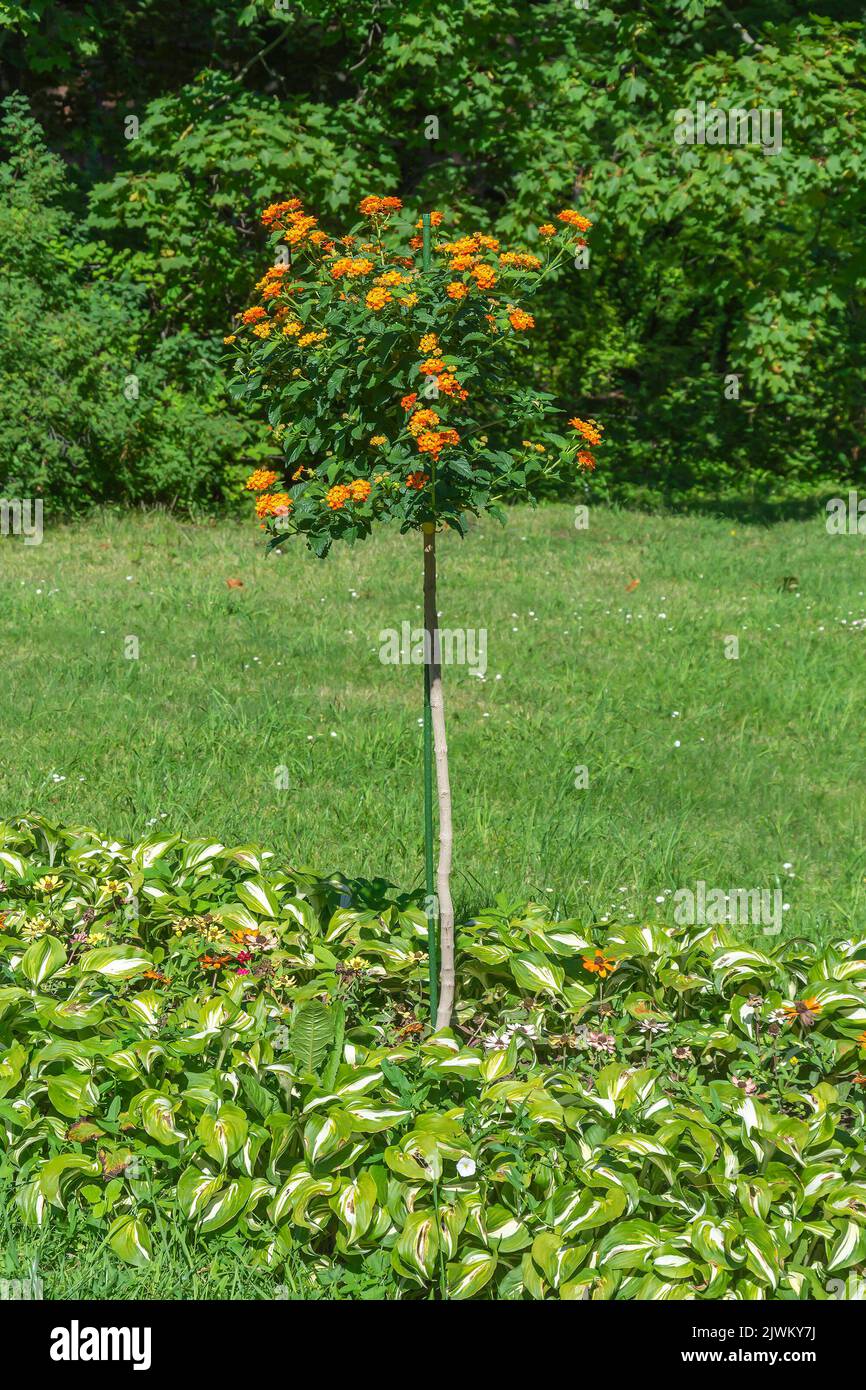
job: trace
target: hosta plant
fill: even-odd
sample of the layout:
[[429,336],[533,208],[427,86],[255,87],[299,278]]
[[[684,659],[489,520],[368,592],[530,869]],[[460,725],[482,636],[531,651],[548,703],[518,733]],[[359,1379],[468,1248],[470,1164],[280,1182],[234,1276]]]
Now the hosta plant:
[[457,931],[458,963],[465,983],[453,1026],[432,1032],[423,1020],[425,918],[412,898],[378,884],[323,878],[285,866],[262,849],[166,836],[129,844],[32,818],[0,827],[0,1123],[3,1175],[14,1182],[21,1220],[93,1226],[122,1260],[150,1262],[168,1230],[181,1223],[189,1250],[237,1248],[278,1282],[286,1260],[303,1261],[326,1288],[329,1279],[380,1280],[395,1296],[518,1299],[821,1299],[833,1281],[866,1273],[866,1076],[866,940],[849,938],[820,948],[802,940],[741,942],[725,928],[600,927],[552,918],[541,906],[500,903]]
[[503,518],[502,499],[531,496],[540,482],[594,470],[593,447],[602,442],[602,426],[573,414],[567,424],[551,395],[530,373],[526,340],[536,321],[526,307],[541,280],[584,246],[590,221],[574,209],[564,209],[532,231],[539,251],[503,247],[497,239],[480,231],[446,231],[444,215],[436,211],[412,224],[397,197],[367,196],[360,202],[361,221],[342,235],[326,233],[296,197],[270,206],[262,214],[275,260],[256,285],[255,302],[244,309],[227,341],[235,355],[234,395],[265,409],[278,452],[271,466],[256,469],[247,485],[257,496],[255,510],[274,548],[296,533],[321,557],[337,539],[352,542],[369,535],[375,521],[393,520],[403,531],[421,530],[424,538],[425,709],[435,740],[440,842],[436,887],[442,967],[437,1022],[449,1023],[454,992],[453,923],[450,889],[452,826],[437,618],[435,534],[444,525],[464,533],[467,516],[491,512]]

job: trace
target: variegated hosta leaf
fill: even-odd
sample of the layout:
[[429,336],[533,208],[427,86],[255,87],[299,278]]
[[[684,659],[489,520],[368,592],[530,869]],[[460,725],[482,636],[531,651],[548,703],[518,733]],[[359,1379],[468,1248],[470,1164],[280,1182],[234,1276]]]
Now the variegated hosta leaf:
[[62,943],[55,936],[47,935],[32,943],[23,954],[20,963],[21,973],[34,985],[39,985],[58,970],[66,961],[66,951]]
[[132,945],[118,945],[89,951],[79,960],[78,969],[84,974],[97,973],[113,979],[124,979],[139,975],[152,967],[152,958]]
[[152,1259],[152,1244],[148,1230],[141,1218],[131,1214],[120,1215],[112,1224],[109,1233],[109,1244],[114,1253],[127,1263],[134,1265],[145,1265]]
[[245,1208],[252,1192],[252,1183],[248,1177],[242,1176],[230,1180],[216,1192],[203,1207],[199,1222],[199,1230],[204,1234],[218,1230],[232,1222]]
[[408,1217],[395,1245],[395,1252],[399,1259],[400,1263],[423,1281],[431,1279],[437,1266],[439,1247],[438,1231],[435,1211],[431,1209],[411,1212]]
[[197,1132],[202,1141],[207,1154],[225,1166],[230,1156],[235,1153],[243,1146],[248,1130],[248,1122],[245,1113],[240,1107],[230,1104],[222,1104],[216,1115],[206,1114],[201,1117]]
[[397,1146],[387,1148],[384,1155],[385,1162],[391,1171],[407,1178],[429,1182],[437,1181],[443,1175],[442,1155],[439,1143],[434,1136],[421,1132],[413,1132],[403,1138]]
[[578,1232],[614,1221],[625,1209],[627,1202],[625,1191],[620,1188],[611,1188],[602,1192],[566,1187],[557,1192],[548,1205],[548,1219],[555,1230],[565,1237],[569,1237]]
[[562,991],[565,978],[564,970],[539,952],[512,956],[509,962],[510,970],[518,987],[532,993],[545,992],[556,994]]
[[492,1279],[497,1266],[496,1256],[492,1252],[478,1249],[467,1251],[460,1260],[446,1264],[447,1296],[453,1300],[466,1300],[479,1294]]
[[347,1245],[352,1245],[365,1234],[372,1220],[377,1200],[377,1191],[375,1182],[368,1172],[363,1171],[356,1179],[344,1181],[336,1195],[330,1199],[330,1205],[347,1230]]

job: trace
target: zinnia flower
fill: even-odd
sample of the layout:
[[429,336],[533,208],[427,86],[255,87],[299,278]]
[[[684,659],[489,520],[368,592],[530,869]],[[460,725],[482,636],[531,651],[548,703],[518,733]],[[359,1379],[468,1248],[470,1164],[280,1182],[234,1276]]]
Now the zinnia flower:
[[792,1004],[783,1006],[783,1012],[788,1023],[793,1023],[799,1021],[806,1028],[813,1026],[817,1021],[817,1016],[823,1007],[816,997],[811,997],[801,1001],[796,1001]]
[[608,958],[600,948],[596,948],[592,956],[586,956],[582,958],[583,968],[592,973],[597,973],[600,979],[604,979],[618,968],[618,962],[613,958]]

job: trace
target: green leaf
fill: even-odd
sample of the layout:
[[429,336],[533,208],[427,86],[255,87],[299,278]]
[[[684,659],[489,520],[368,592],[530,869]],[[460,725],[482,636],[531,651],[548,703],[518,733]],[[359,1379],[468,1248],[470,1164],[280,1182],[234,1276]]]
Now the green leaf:
[[21,959],[20,966],[23,974],[32,984],[37,985],[54,973],[66,962],[67,956],[63,944],[55,937],[46,935],[33,942],[27,949]]
[[109,1244],[114,1253],[126,1262],[136,1266],[146,1265],[152,1259],[152,1245],[149,1233],[142,1219],[132,1215],[122,1215],[111,1224],[109,1235]]

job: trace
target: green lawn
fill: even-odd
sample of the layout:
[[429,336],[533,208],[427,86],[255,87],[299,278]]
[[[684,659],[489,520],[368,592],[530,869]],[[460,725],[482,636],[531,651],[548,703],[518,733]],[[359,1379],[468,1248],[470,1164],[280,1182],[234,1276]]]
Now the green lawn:
[[[593,508],[588,531],[575,530],[572,507],[512,511],[506,529],[489,520],[440,541],[441,625],[487,630],[487,679],[454,665],[445,672],[456,833],[455,886],[458,913],[472,912],[500,892],[585,917],[672,916],[671,891],[703,879],[709,886],[784,889],[786,931],[814,935],[866,926],[863,725],[866,627],[866,541],[826,535],[822,516],[765,527],[703,517],[654,516]],[[420,622],[421,538],[389,535],[319,563],[294,544],[266,559],[255,527],[230,521],[196,526],[156,514],[103,517],[49,531],[40,547],[0,540],[0,616],[5,675],[0,686],[0,815],[36,809],[60,820],[93,824],[115,837],[142,836],[152,827],[271,845],[297,864],[417,884],[421,867],[421,667],[381,664],[379,630]],[[739,637],[739,660],[725,659],[725,638]],[[139,639],[139,660],[123,655],[129,636]],[[588,767],[589,788],[574,787],[578,765]],[[287,768],[288,787],[275,786],[277,768]]]

